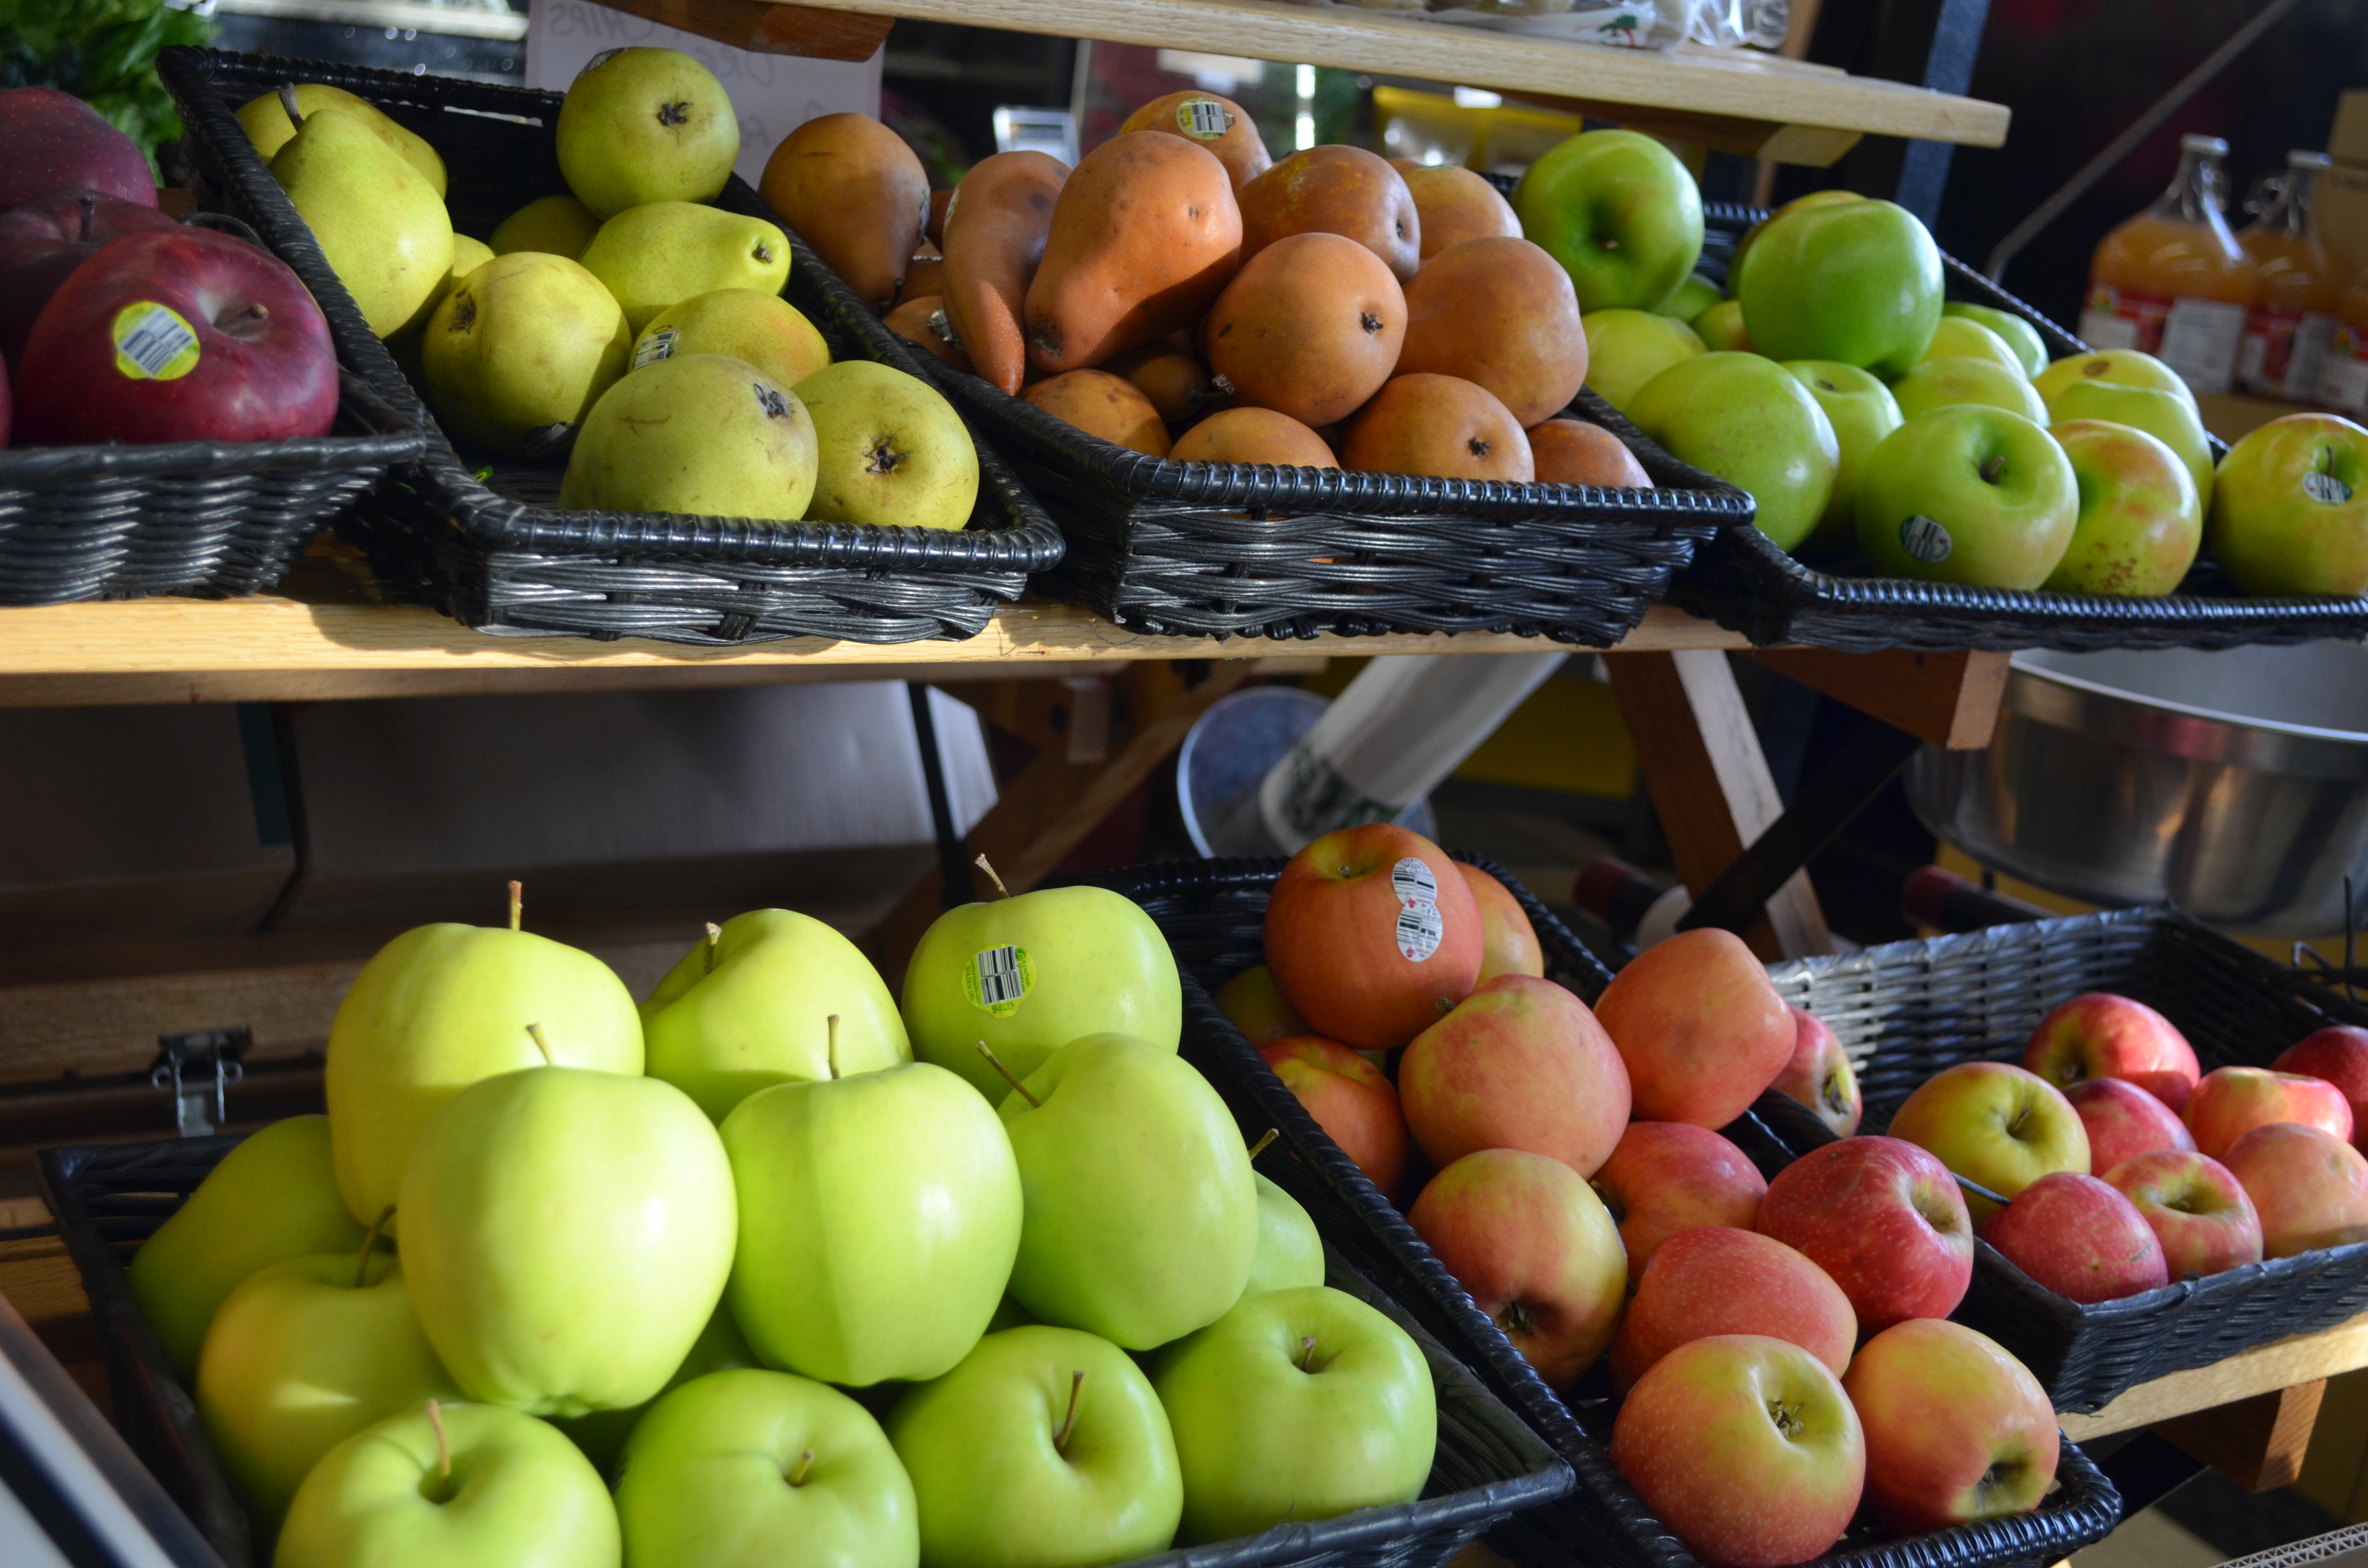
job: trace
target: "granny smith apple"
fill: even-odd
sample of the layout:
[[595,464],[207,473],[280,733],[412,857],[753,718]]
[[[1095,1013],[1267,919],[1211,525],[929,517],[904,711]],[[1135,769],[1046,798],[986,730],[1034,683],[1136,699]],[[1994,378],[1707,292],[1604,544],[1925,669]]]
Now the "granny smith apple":
[[[759,1088],[787,1081],[814,1081],[889,1068],[912,1060],[905,1028],[885,984],[863,952],[827,924],[793,911],[766,908],[734,916],[679,961],[641,1006],[648,1074],[681,1087],[719,1124],[740,1100]],[[829,1018],[837,1017],[835,1065]]]
[[1583,312],[1606,308],[1656,309],[1684,284],[1700,256],[1705,232],[1699,191],[1691,174],[1664,144],[1635,131],[1605,130],[1579,133],[1552,149],[1530,165],[1510,199],[1525,236],[1544,248],[1570,274]]
[[1720,287],[1697,272],[1690,275],[1678,290],[1655,309],[1658,313],[1689,323],[1723,300],[1724,296]]
[[1691,324],[1710,351],[1753,352],[1753,346],[1744,321],[1739,301],[1726,299],[1706,309]]
[[1943,305],[1943,318],[1959,318],[1981,324],[1994,333],[2014,351],[2026,376],[2035,378],[2044,370],[2049,363],[2046,342],[2032,324],[2012,312],[1984,305],[1950,301]]
[[1944,313],[1918,362],[1949,358],[1975,358],[1992,360],[2027,381],[2031,374],[2016,349],[1986,324],[1965,318]]
[[176,1211],[142,1244],[126,1270],[135,1299],[185,1379],[194,1374],[207,1326],[222,1302],[240,1282],[262,1267],[312,1253],[350,1253],[360,1246],[365,1233],[344,1206],[336,1183],[325,1116],[290,1117],[259,1130],[229,1152]]
[[1904,417],[1910,419],[1935,409],[1958,404],[1983,404],[2011,411],[2036,424],[2046,424],[2049,410],[2019,369],[2009,369],[1992,358],[1952,358],[1920,361],[1893,381],[1890,389]]
[[1836,435],[1816,399],[1780,364],[1758,355],[1713,352],[1682,361],[1656,377],[1637,393],[1628,414],[1640,429],[1678,458],[1749,492],[1757,502],[1757,525],[1781,548],[1791,550],[1808,537],[1827,507],[1839,472],[1839,450]]
[[401,1253],[421,1326],[461,1388],[472,1398],[546,1415],[638,1405],[656,1394],[688,1354],[723,1294],[737,1226],[732,1172],[715,1128],[688,1096],[657,1079],[552,1065],[484,1079],[450,1099],[404,1173]]
[[701,1377],[661,1397],[632,1436],[615,1494],[626,1562],[716,1568],[915,1568],[920,1557],[914,1487],[882,1430],[869,1412],[841,1392],[806,1378],[772,1370],[726,1370]]
[[2192,408],[2195,406],[2193,392],[2175,370],[2153,356],[2133,349],[2108,349],[2055,359],[2032,379],[2044,399],[2052,404],[2063,388],[2079,381],[2100,381],[2170,392],[2181,398]]
[[2208,512],[2215,483],[2214,461],[2209,439],[2183,381],[2180,393],[2110,381],[2080,380],[2059,385],[2048,401],[2049,421],[2101,420],[2145,431],[2168,445],[2188,469],[2202,507]]
[[1939,250],[1918,217],[1889,201],[1861,199],[1795,208],[1770,220],[1736,267],[1733,289],[1757,351],[1780,360],[1823,359],[1852,364],[1888,378],[1901,373],[1922,355],[1941,315],[1942,273]]
[[1581,321],[1588,349],[1586,386],[1624,413],[1638,391],[1668,367],[1705,352],[1703,341],[1689,325],[1669,316],[1635,309],[1611,309],[1585,313]]
[[411,1153],[436,1112],[461,1089],[482,1079],[544,1062],[526,1026],[540,1025],[552,1060],[572,1066],[637,1074],[644,1069],[641,1026],[630,994],[611,970],[589,954],[527,932],[440,924],[414,928],[391,941],[368,962],[341,1002],[330,1029],[324,1079],[338,1187],[352,1215],[367,1225],[394,1202]]
[[718,1304],[708,1324],[658,1395],[642,1404],[622,1408],[597,1410],[552,1423],[576,1445],[604,1475],[612,1475],[628,1440],[643,1416],[670,1392],[709,1373],[729,1369],[758,1368],[761,1364],[734,1320],[727,1302]]
[[330,1451],[306,1478],[290,1507],[272,1561],[276,1568],[620,1568],[622,1548],[615,1507],[593,1465],[555,1428],[525,1414],[487,1405],[443,1404],[393,1417],[353,1436]]
[[738,1198],[739,1239],[727,1293],[734,1315],[765,1363],[828,1382],[862,1388],[886,1380],[924,1381],[951,1369],[984,1334],[1008,1281],[1022,1233],[1021,1182],[1009,1141],[996,1114],[972,1087],[943,1068],[922,1062],[832,1081],[779,1084],[744,1099],[721,1129]]
[[1254,1173],[1259,1236],[1245,1296],[1325,1283],[1326,1266],[1321,1237],[1303,1206],[1262,1174]]
[[1182,1488],[1169,1422],[1157,1396],[1133,1358],[1092,1334],[1057,1327],[1027,1325],[985,1337],[951,1372],[908,1392],[890,1413],[884,1428],[911,1481],[918,1506],[921,1568],[1085,1568],[1164,1552],[1175,1538],[1182,1506]]
[[1869,371],[1837,362],[1804,360],[1788,363],[1783,368],[1805,387],[1826,415],[1837,438],[1839,460],[1836,480],[1827,508],[1802,548],[1804,551],[1837,552],[1855,546],[1855,502],[1859,472],[1875,447],[1904,421],[1891,391]]
[[2073,536],[2080,506],[2078,483],[2065,452],[2043,426],[2016,414],[1986,404],[1965,403],[1912,416],[1877,447],[1859,474],[1858,536],[1861,551],[1880,573],[2011,590],[2037,588],[2059,562]]
[[1069,1040],[1096,1032],[1120,1032],[1173,1051],[1181,1037],[1181,994],[1174,958],[1156,924],[1136,903],[1110,891],[1083,886],[1038,891],[991,902],[966,904],[943,914],[925,933],[907,965],[902,994],[903,1015],[916,1056],[952,1071],[999,1104],[1009,1088],[974,1047],[983,1040],[1011,1072],[1024,1077]]
[[1025,1209],[1010,1292],[1028,1312],[1044,1323],[1085,1329],[1133,1351],[1155,1348],[1219,1318],[1242,1295],[1256,1256],[1259,1226],[1251,1165],[1235,1121],[1209,1082],[1169,1050],[1116,1034],[1099,1034],[1068,1044],[1005,1096],[999,1111],[1019,1168]]
[[1840,188],[1830,188],[1804,194],[1780,206],[1762,219],[1748,227],[1738,240],[1728,267],[1729,298],[1736,276],[1744,257],[1769,224],[1796,210],[1808,208],[1867,199],[1859,193]]
[[2079,509],[2071,544],[2042,586],[2055,591],[2153,597],[2173,593],[2196,558],[2203,534],[2203,514],[2188,468],[2166,444],[2141,430],[2100,420],[2077,420],[2052,425],[2048,430],[2066,452],[2078,486]]
[[2368,429],[2334,415],[2297,413],[2271,421],[2242,437],[2222,461],[2211,502],[2210,528],[2215,557],[2233,581],[2248,594],[2358,595],[2368,591]]
[[1339,1290],[1317,1286],[1247,1297],[1219,1321],[1161,1351],[1152,1377],[1174,1433],[1185,1494],[1180,1538],[1196,1544],[1255,1534],[1279,1523],[1330,1518],[1356,1508],[1413,1502],[1430,1474],[1437,1443],[1436,1395],[1429,1365],[1406,1332],[1376,1309]]

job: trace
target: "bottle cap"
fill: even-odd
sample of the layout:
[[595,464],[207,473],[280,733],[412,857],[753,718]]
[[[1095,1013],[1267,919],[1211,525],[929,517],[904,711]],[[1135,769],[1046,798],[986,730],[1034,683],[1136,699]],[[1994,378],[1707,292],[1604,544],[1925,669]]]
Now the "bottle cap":
[[2181,137],[2180,145],[2183,153],[2206,155],[2224,158],[2228,154],[2228,144],[2224,138],[2200,134],[2186,134]]
[[2287,155],[2288,167],[2308,168],[2323,170],[2331,166],[2332,160],[2328,154],[2323,152],[2304,150],[2290,150]]

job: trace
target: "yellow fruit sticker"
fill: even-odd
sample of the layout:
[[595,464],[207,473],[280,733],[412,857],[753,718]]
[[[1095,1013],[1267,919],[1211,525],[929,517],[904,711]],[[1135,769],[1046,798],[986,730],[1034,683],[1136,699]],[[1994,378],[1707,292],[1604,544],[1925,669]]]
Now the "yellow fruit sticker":
[[200,358],[199,337],[187,320],[166,305],[142,300],[125,306],[115,316],[109,334],[116,349],[116,369],[128,379],[177,380],[196,369]]
[[1214,140],[1223,137],[1233,126],[1235,118],[1222,102],[1208,98],[1191,98],[1178,104],[1175,114],[1178,129],[1185,136],[1200,140]]
[[962,977],[964,994],[972,1005],[997,1017],[1006,1017],[1016,1012],[1033,986],[1035,979],[1032,961],[1024,948],[1008,945],[977,952],[963,968]]

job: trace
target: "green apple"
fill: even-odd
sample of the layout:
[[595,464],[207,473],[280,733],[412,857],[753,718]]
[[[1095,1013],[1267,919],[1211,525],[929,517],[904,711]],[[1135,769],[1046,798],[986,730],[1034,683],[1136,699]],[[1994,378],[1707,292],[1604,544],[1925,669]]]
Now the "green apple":
[[1705,344],[1689,325],[1669,316],[1635,309],[1610,309],[1586,313],[1581,321],[1588,349],[1586,385],[1623,413],[1645,384],[1673,365],[1705,352]]
[[313,1255],[274,1265],[248,1278],[223,1303],[206,1339],[195,1384],[198,1409],[227,1474],[264,1534],[277,1527],[306,1474],[324,1455],[355,1433],[430,1399],[457,1395],[416,1320],[397,1260],[374,1249],[367,1253]]
[[2211,503],[2211,538],[2218,562],[2239,588],[2249,594],[2358,595],[2368,591],[2368,429],[2331,414],[2296,414],[2272,420],[2243,437],[2222,461]]
[[1042,1322],[1086,1329],[1131,1350],[1151,1350],[1219,1318],[1238,1300],[1250,1276],[1259,1233],[1256,1184],[1237,1127],[1213,1087],[1172,1051],[1117,1034],[1099,1034],[1069,1043],[1006,1096],[999,1110],[1019,1167],[1026,1210],[1009,1290],[1026,1310]]
[[922,1381],[949,1371],[984,1334],[1009,1279],[1021,1233],[1022,1187],[1008,1138],[992,1108],[953,1074],[925,1062],[825,1082],[780,1084],[748,1096],[726,1119],[721,1131],[738,1197],[739,1238],[727,1296],[734,1317],[765,1363],[828,1382],[860,1388],[889,1380]]
[[1654,379],[1639,392],[1627,414],[1642,430],[1673,455],[1750,493],[1757,503],[1757,524],[1780,548],[1791,550],[1808,538],[1827,509],[1839,472],[1839,450],[1836,434],[1816,399],[1780,364],[1758,355],[1713,352],[1683,361]]
[[2135,349],[2111,349],[2073,356],[2054,361],[2032,379],[2043,397],[2053,404],[2061,389],[2078,381],[2100,381],[2170,392],[2192,407],[2196,406],[2192,391],[2176,371],[2155,357]]
[[1607,308],[1656,309],[1684,284],[1701,256],[1704,229],[1699,189],[1686,166],[1660,142],[1635,131],[1606,129],[1575,135],[1530,165],[1510,199],[1524,234],[1545,249],[1571,276],[1583,312]]
[[1944,313],[1918,362],[1952,358],[1990,359],[2026,381],[2032,376],[2017,350],[1988,326],[1969,319]]
[[1813,207],[1867,199],[1859,193],[1844,189],[1831,188],[1808,193],[1786,202],[1747,229],[1738,240],[1728,265],[1729,296],[1732,297],[1733,283],[1745,256],[1770,224],[1793,211]]
[[1893,381],[1890,389],[1905,419],[1936,409],[1959,404],[1981,404],[2004,409],[2042,426],[2048,421],[2048,408],[2019,369],[2009,369],[1992,358],[1952,358],[1920,361]]
[[1245,1298],[1254,1294],[1324,1284],[1326,1271],[1322,1241],[1311,1218],[1294,1199],[1262,1174],[1254,1173],[1258,1226],[1258,1237],[1251,1272],[1243,1292]]
[[723,1296],[737,1233],[732,1171],[714,1127],[686,1094],[658,1079],[549,1065],[483,1080],[451,1099],[407,1168],[401,1191],[402,1254],[420,1325],[461,1388],[472,1398],[544,1415],[639,1405],[657,1393],[686,1357]]
[[1861,551],[1880,574],[2009,589],[2038,588],[2061,560],[2077,527],[2080,492],[2068,458],[2044,428],[2015,413],[1984,404],[1965,403],[1912,416],[1876,448],[1859,474],[1857,529]]
[[1987,306],[1951,301],[1943,305],[1943,317],[1964,319],[1987,327],[2007,344],[2016,355],[2026,376],[2035,378],[2044,370],[2049,363],[2046,343],[2032,324],[2009,312]]
[[1690,275],[1678,290],[1656,308],[1657,313],[1689,323],[1723,300],[1724,296],[1718,285],[1698,273]]
[[1169,1419],[1136,1362],[1112,1345],[1087,1333],[1050,1326],[1024,1326],[986,1336],[946,1376],[914,1388],[899,1401],[883,1425],[917,1498],[921,1568],[1080,1568],[1150,1556],[1171,1546],[1182,1509],[1182,1489]]
[[185,1379],[194,1374],[208,1325],[223,1300],[245,1278],[267,1266],[314,1253],[352,1253],[365,1237],[338,1194],[331,1156],[328,1119],[320,1114],[288,1118],[259,1130],[229,1152],[182,1204],[142,1245],[126,1270],[134,1298]]
[[1804,360],[1787,363],[1783,368],[1805,387],[1826,415],[1838,442],[1839,462],[1835,483],[1827,506],[1802,550],[1826,552],[1845,551],[1855,546],[1855,505],[1859,472],[1876,446],[1904,421],[1891,391],[1869,371],[1837,362]]
[[337,1186],[351,1214],[367,1225],[393,1203],[412,1151],[438,1110],[464,1087],[482,1079],[541,1063],[544,1059],[526,1026],[540,1025],[553,1060],[574,1066],[639,1074],[643,1069],[643,1035],[630,993],[609,967],[588,954],[527,932],[439,924],[416,928],[392,940],[369,961],[341,1002],[329,1032],[324,1078]]
[[726,1370],[700,1378],[663,1396],[632,1435],[615,1494],[627,1562],[694,1568],[916,1568],[920,1554],[915,1488],[873,1415],[845,1394],[809,1379],[771,1370]]
[[2215,483],[2214,458],[2209,440],[2190,394],[2179,393],[2112,381],[2082,380],[2061,385],[2047,400],[2050,422],[2100,420],[2145,431],[2169,446],[2188,469],[2202,508],[2208,512]]
[[883,982],[863,952],[829,925],[793,911],[766,908],[734,916],[677,963],[641,1006],[648,1074],[683,1089],[719,1124],[743,1098],[761,1088],[788,1081],[815,1081],[891,1068],[912,1060],[905,1025]]
[[758,1368],[761,1364],[734,1323],[727,1302],[720,1303],[700,1335],[658,1395],[644,1403],[624,1408],[598,1410],[552,1423],[576,1445],[604,1475],[612,1474],[631,1436],[643,1415],[670,1392],[709,1373],[731,1369]]
[[527,1415],[489,1405],[440,1405],[389,1418],[345,1440],[320,1460],[298,1492],[278,1542],[272,1568],[617,1568],[622,1551],[616,1511],[593,1465],[555,1428]]
[[2132,427],[2096,420],[2077,420],[2052,425],[2048,430],[2066,453],[2078,486],[2079,509],[2072,541],[2043,586],[2055,591],[2153,597],[2173,593],[2197,556],[2204,518],[2192,476],[2176,453],[2157,437]]
[[1437,1444],[1436,1397],[1429,1368],[1413,1340],[1383,1312],[1342,1291],[1317,1286],[1247,1297],[1223,1318],[1158,1354],[1152,1379],[1173,1429],[1185,1491],[1180,1539],[1197,1544],[1252,1535],[1276,1525],[1329,1518],[1360,1507],[1412,1503],[1430,1474]]
[[1738,301],[1726,299],[1706,309],[1691,324],[1710,351],[1754,352]]
[[1181,992],[1174,958],[1156,923],[1133,901],[1105,890],[1083,886],[1040,891],[958,907],[940,915],[923,936],[906,967],[902,994],[903,1015],[916,1056],[955,1072],[999,1105],[1008,1085],[975,1048],[982,1040],[1011,1072],[1024,1078],[1063,1045],[1086,1034],[1123,1033],[1174,1051],[1181,1037]]
[[1851,364],[1886,377],[1898,375],[1920,358],[1941,317],[1942,273],[1940,252],[1917,216],[1889,201],[1861,199],[1795,208],[1770,220],[1731,275],[1751,338],[1759,351],[1779,360],[1824,359]]

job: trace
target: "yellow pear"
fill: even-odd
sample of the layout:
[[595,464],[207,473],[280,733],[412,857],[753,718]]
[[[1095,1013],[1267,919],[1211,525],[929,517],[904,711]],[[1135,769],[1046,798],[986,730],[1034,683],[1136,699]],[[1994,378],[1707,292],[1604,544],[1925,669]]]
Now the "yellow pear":
[[438,308],[422,338],[422,364],[429,404],[456,437],[473,446],[503,455],[541,456],[557,451],[572,437],[595,403],[626,369],[632,341],[621,310],[599,281],[579,264],[563,256],[519,252],[488,260],[461,281]]
[[[439,154],[428,142],[404,127],[365,99],[332,85],[306,83],[292,87],[299,115],[307,116],[320,109],[332,108],[353,115],[416,167],[441,199],[448,193],[447,171]],[[268,163],[295,133],[296,128],[278,91],[255,97],[236,111],[238,119],[259,154]]]
[[819,448],[819,478],[806,517],[814,521],[961,529],[972,517],[979,486],[979,463],[967,428],[948,400],[928,384],[903,371],[871,361],[848,359],[815,373],[799,383],[799,392],[812,417]]
[[553,128],[557,159],[567,184],[591,211],[605,218],[636,206],[665,200],[707,201],[722,192],[737,157],[741,139],[736,117],[723,87],[700,62],[677,50],[641,47],[613,50],[594,57],[570,85]]
[[631,208],[606,221],[580,258],[618,301],[637,335],[661,312],[678,301],[721,289],[752,289],[777,295],[787,282],[791,257],[783,232],[769,222],[689,202],[667,200]]
[[569,509],[658,512],[785,521],[801,520],[814,492],[817,458],[815,426],[801,399],[745,362],[717,355],[686,355],[662,359],[624,376],[600,398],[577,436],[562,487],[561,505]]
[[422,175],[358,118],[340,109],[325,108],[309,115],[271,161],[271,175],[284,188],[372,331],[384,339],[419,319],[453,265],[453,232],[444,203]]
[[781,297],[751,289],[724,289],[695,296],[664,310],[640,332],[632,352],[635,368],[680,354],[720,354],[752,364],[782,386],[793,388],[832,361],[827,343],[808,319]]
[[419,383],[423,379],[419,345],[428,320],[459,282],[495,255],[484,242],[456,233],[453,237],[453,258],[444,279],[440,281],[419,317],[401,331],[386,339],[387,347],[407,377]]
[[568,194],[540,198],[509,215],[494,231],[490,244],[495,255],[530,251],[579,260],[601,222],[579,199]]

